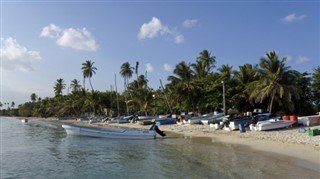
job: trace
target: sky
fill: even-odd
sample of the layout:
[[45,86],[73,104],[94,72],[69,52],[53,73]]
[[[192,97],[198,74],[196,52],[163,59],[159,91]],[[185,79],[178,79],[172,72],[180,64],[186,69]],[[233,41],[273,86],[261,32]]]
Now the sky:
[[[130,0],[122,1],[108,1],[104,0],[88,1],[82,0],[54,1],[34,0],[30,1],[0,0],[1,10],[1,96],[0,102],[5,103],[14,101],[16,105],[29,101],[32,93],[42,98],[54,96],[53,86],[57,79],[62,78],[66,84],[66,89],[62,92],[67,95],[71,80],[76,79],[82,83],[83,77],[81,69],[83,63],[87,60],[93,61],[96,68],[96,74],[91,78],[93,89],[101,91],[108,91],[115,88],[115,75],[117,82],[117,87],[119,92],[123,91],[123,80],[119,73],[122,63],[129,62],[133,68],[138,60],[139,64],[139,74],[146,74],[151,88],[158,89],[160,85],[160,78],[165,85],[168,76],[173,74],[174,67],[182,61],[189,63],[194,63],[202,50],[208,50],[212,56],[216,56],[216,72],[222,64],[229,64],[235,70],[239,70],[239,66],[247,63],[258,64],[261,57],[270,51],[276,51],[281,59],[287,57],[286,65],[297,71],[312,73],[314,68],[320,65],[320,1],[274,1],[270,0],[222,1],[197,1],[193,0],[183,1],[134,1]],[[134,74],[130,81],[136,79]],[[91,86],[86,82],[86,87]]]

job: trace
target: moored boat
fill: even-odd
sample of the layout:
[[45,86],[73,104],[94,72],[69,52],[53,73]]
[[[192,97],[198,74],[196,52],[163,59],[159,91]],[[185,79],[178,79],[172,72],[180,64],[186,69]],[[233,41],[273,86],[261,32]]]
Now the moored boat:
[[156,122],[157,125],[161,125],[176,124],[177,123],[176,119],[170,118],[160,118],[162,119],[157,119]]
[[62,126],[66,131],[68,135],[74,135],[92,137],[106,138],[115,139],[155,139],[156,137],[156,131],[154,130],[131,130],[123,129],[115,130],[117,129],[111,130],[101,129],[84,127],[68,125],[63,124]]
[[224,114],[222,113],[217,113],[212,116],[210,116],[206,119],[202,119],[201,122],[201,123],[205,125],[214,124],[222,121],[222,120],[224,116]]
[[229,126],[230,130],[235,130],[239,129],[239,125],[244,125],[244,126],[251,123],[252,119],[252,117],[243,117],[245,118],[234,119],[234,120],[229,122]]
[[260,131],[271,130],[277,129],[284,128],[288,127],[294,123],[295,123],[295,121],[287,120],[280,120],[270,119],[272,120],[260,121],[255,124],[251,124],[250,126],[250,130]]

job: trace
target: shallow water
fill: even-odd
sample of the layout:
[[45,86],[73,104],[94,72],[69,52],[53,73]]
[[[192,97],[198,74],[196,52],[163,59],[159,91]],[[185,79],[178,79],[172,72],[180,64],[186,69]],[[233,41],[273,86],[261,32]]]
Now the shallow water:
[[228,144],[216,141],[210,138],[186,138],[180,135],[169,134],[169,138],[153,140],[114,140],[99,138],[80,137],[68,136],[60,124],[37,121],[31,121],[25,124],[14,118],[5,118],[1,117],[1,159],[0,178],[121,178],[240,178],[320,178],[320,172],[299,166],[299,160],[294,158],[271,153],[257,151],[243,145]]

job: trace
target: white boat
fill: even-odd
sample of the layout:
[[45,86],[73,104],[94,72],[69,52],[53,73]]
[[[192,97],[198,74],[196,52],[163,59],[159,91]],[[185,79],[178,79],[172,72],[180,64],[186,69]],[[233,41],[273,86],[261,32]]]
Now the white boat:
[[251,130],[260,131],[270,130],[284,128],[288,127],[294,123],[295,123],[295,121],[289,120],[277,120],[271,119],[273,120],[261,121],[260,121],[255,124],[251,124],[250,127]]
[[156,137],[156,131],[154,130],[131,130],[123,129],[115,130],[117,129],[112,130],[108,130],[102,129],[83,127],[77,126],[65,125],[63,124],[62,126],[66,131],[68,135],[75,135],[93,137],[109,138],[114,139],[155,139]]
[[21,119],[22,124],[23,123],[27,123],[28,121],[28,119]]

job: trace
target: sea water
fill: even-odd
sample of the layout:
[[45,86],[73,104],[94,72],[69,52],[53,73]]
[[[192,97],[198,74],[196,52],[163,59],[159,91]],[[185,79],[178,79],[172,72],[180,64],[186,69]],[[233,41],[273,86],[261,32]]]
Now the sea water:
[[168,134],[168,138],[153,140],[118,140],[99,138],[68,136],[60,124],[56,123],[44,122],[32,120],[27,123],[21,123],[18,119],[1,117],[0,122],[1,139],[0,178],[30,178],[51,179],[63,178],[70,179],[93,178],[97,179],[102,178],[148,178],[152,179],[161,178],[205,178],[319,178],[320,172],[295,165],[296,159],[271,153],[257,151],[252,149],[247,146],[218,142],[210,138],[191,138],[173,134]]

